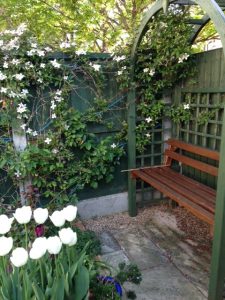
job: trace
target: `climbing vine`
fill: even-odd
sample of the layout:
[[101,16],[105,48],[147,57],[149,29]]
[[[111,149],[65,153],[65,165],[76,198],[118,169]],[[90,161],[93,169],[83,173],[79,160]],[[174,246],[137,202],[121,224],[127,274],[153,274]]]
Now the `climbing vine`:
[[[190,25],[186,21],[189,17],[188,13],[184,10],[179,9],[175,6],[171,5],[167,15],[161,12],[154,16],[148,26],[148,30],[142,41],[138,49],[135,67],[135,80],[134,84],[136,88],[137,115],[136,138],[136,144],[138,152],[144,152],[151,141],[151,131],[161,124],[162,118],[169,117],[176,123],[188,121],[192,116],[190,102],[175,105],[167,104],[164,97],[164,91],[170,91],[181,80],[191,76],[195,71],[193,59],[190,55],[192,51],[189,39],[192,29]],[[126,85],[127,80],[129,79],[124,71],[124,67],[121,63],[121,69],[119,79],[122,85]]]
[[[115,167],[118,163],[123,151],[115,137],[111,136],[99,139],[95,134],[90,132],[89,128],[91,124],[104,123],[103,115],[107,110],[107,101],[101,97],[101,83],[103,77],[100,64],[91,62],[83,57],[84,53],[76,52],[70,60],[76,63],[70,64],[64,59],[53,55],[54,49],[38,44],[35,38],[30,35],[23,23],[15,30],[1,32],[0,41],[1,46],[0,59],[0,112],[1,116],[0,123],[1,132],[0,139],[0,167],[14,183],[17,186],[28,180],[32,185],[32,190],[38,197],[32,197],[26,193],[27,199],[35,199],[39,201],[40,197],[60,202],[75,200],[77,191],[83,189],[86,185],[96,188],[100,180],[111,181]],[[90,81],[95,92],[95,100],[92,106],[84,112],[80,112],[71,106],[70,99],[71,92],[76,89],[75,81],[79,73]],[[68,50],[75,46],[68,42],[64,42],[59,46]]]

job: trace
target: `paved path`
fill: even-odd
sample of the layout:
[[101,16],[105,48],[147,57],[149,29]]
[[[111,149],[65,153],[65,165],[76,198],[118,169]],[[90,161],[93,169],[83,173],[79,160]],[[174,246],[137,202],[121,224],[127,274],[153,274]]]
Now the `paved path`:
[[208,273],[210,257],[209,253],[204,252],[200,255],[195,252],[195,246],[192,241],[188,242],[183,242],[181,238],[182,234],[176,227],[166,222],[164,223],[155,216],[148,223],[137,228],[121,228],[115,231],[109,232],[105,231],[100,234],[100,238],[102,243],[103,259],[108,262],[116,268],[119,262],[125,261],[137,264],[141,270],[143,279],[139,286],[134,286],[126,285],[125,288],[136,290],[137,300],[202,300],[207,299]]

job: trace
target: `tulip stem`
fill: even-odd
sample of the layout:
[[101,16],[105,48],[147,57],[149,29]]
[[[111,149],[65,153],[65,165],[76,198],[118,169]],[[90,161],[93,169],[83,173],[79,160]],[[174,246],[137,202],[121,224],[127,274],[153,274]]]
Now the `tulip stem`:
[[5,256],[3,256],[3,269],[5,273],[6,271],[6,265],[7,265]]
[[43,271],[42,266],[41,259],[39,259],[39,265],[40,269],[41,281],[42,289],[44,289],[44,284]]
[[71,263],[70,251],[69,246],[66,246],[66,250],[68,258],[69,265],[69,269],[70,269]]
[[24,224],[25,228],[25,249],[28,250],[28,235],[27,224]]

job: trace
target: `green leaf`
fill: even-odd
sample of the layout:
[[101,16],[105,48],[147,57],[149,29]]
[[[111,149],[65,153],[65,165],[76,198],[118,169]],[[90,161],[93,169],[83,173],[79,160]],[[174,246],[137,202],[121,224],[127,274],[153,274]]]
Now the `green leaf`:
[[64,300],[64,278],[62,277],[58,279],[55,279],[52,290],[52,295],[51,300]]
[[7,161],[6,159],[2,159],[0,162],[0,168],[2,168],[6,165]]
[[72,281],[72,277],[73,278],[78,266],[78,263],[76,263],[78,262],[74,263],[71,267],[69,271],[70,278]]
[[3,291],[3,287],[1,287],[0,292],[0,296],[2,300],[9,300],[11,299],[7,296],[9,295],[6,295],[4,289]]
[[96,189],[98,186],[98,182],[94,182],[96,181],[92,182],[90,183],[92,184],[90,184],[92,188]]
[[79,273],[76,275],[75,280],[75,290],[74,299],[78,300],[82,300],[87,294],[89,289],[89,273],[86,267],[85,266],[81,266]]
[[64,278],[64,286],[66,294],[69,296],[69,277],[68,279],[69,275],[67,272]]
[[37,299],[38,300],[45,300],[45,296],[43,292],[39,286],[34,282],[32,285],[35,295]]

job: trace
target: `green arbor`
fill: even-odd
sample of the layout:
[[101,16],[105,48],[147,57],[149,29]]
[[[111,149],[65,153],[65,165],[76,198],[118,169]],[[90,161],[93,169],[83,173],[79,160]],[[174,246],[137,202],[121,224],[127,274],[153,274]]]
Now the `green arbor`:
[[[179,6],[186,6],[199,5],[205,13],[201,20],[191,19],[189,24],[193,25],[193,32],[190,41],[192,43],[202,28],[211,20],[214,24],[221,39],[224,54],[225,56],[225,17],[223,11],[225,8],[225,1],[203,0],[196,0],[190,1],[182,0],[172,1],[158,0],[152,5],[142,21],[138,30],[136,38],[133,45],[131,56],[131,77],[134,78],[135,64],[137,57],[137,50],[145,35],[148,30],[148,25],[152,18],[162,9],[166,10],[169,3],[170,4],[175,4]],[[214,231],[213,251],[212,255],[209,291],[209,300],[217,300],[222,299],[222,294],[223,292],[225,273],[225,195],[224,181],[225,175],[225,156],[221,155],[219,166],[219,173],[217,187],[217,194],[215,220]],[[136,105],[135,101],[136,97],[136,90],[132,86],[128,96],[128,154],[128,168],[132,169],[136,167],[136,136],[135,132],[136,124]],[[131,179],[129,175],[128,183],[129,191],[129,212],[131,216],[136,216],[136,185],[135,180]],[[225,118],[223,118],[223,122],[220,151],[221,154],[225,153]]]

